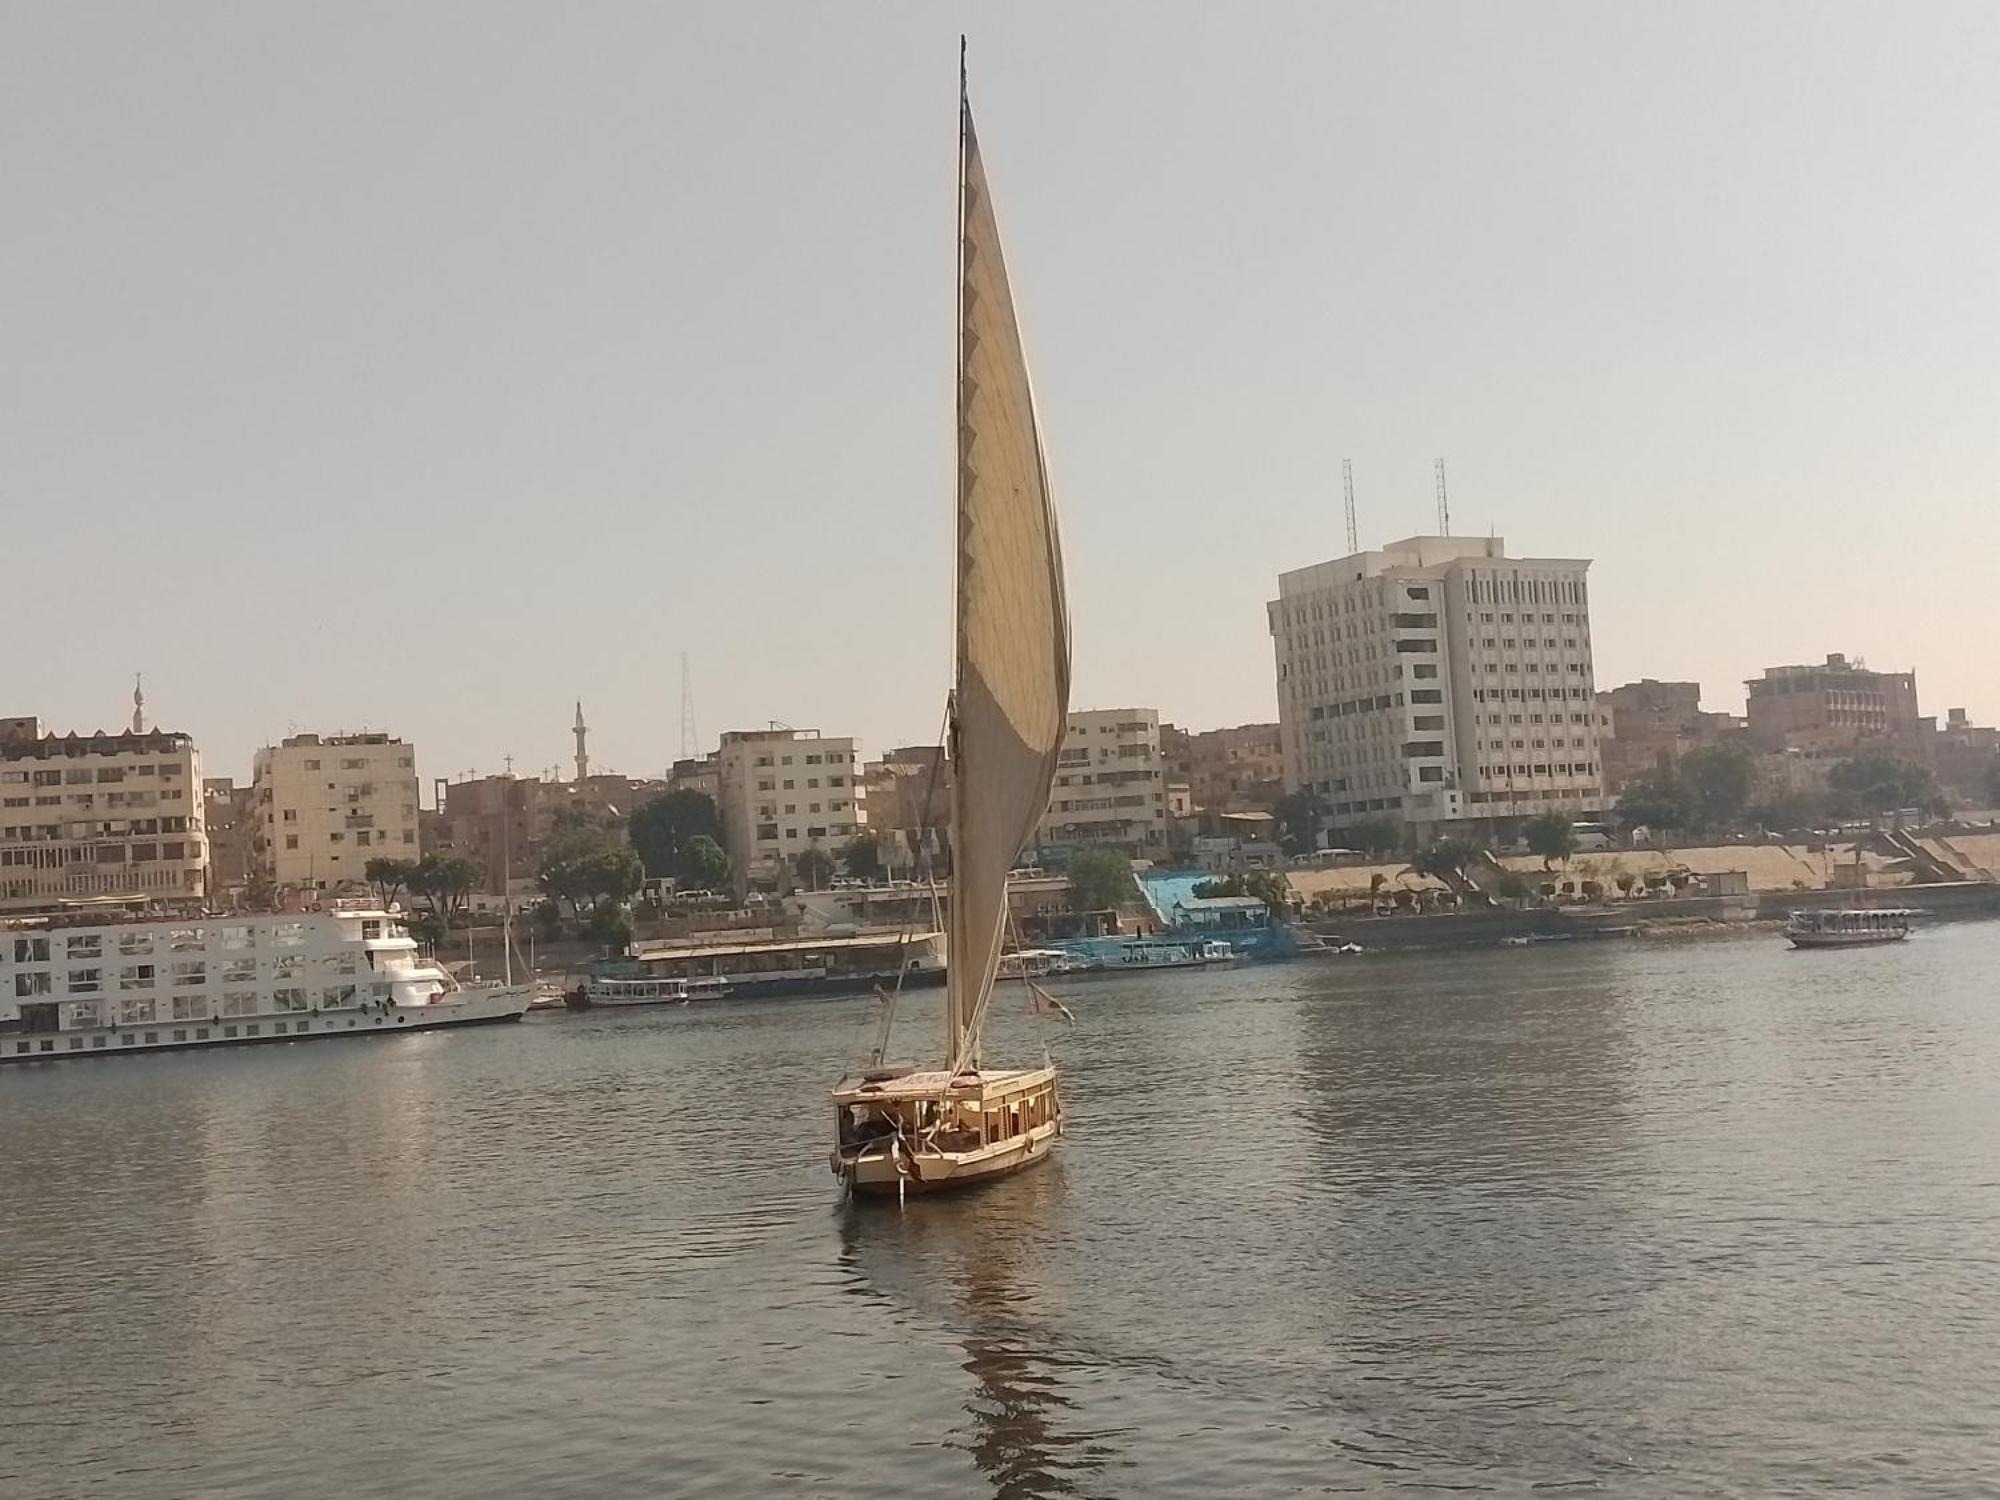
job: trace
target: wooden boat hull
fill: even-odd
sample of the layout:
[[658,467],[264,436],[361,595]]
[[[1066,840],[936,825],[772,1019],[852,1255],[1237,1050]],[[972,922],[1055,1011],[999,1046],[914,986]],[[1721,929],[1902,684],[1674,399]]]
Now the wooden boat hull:
[[848,1176],[856,1192],[876,1196],[943,1192],[998,1180],[1047,1160],[1060,1133],[1060,1123],[1049,1123],[1016,1136],[971,1151],[953,1152],[915,1150],[898,1153],[875,1150],[846,1164],[837,1151],[832,1164],[835,1174]]

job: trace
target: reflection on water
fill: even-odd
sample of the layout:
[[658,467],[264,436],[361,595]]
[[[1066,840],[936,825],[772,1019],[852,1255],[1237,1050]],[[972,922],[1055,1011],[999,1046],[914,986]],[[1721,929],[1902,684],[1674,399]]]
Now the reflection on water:
[[882,1203],[859,1200],[845,1207],[840,1224],[842,1262],[854,1273],[856,1291],[893,1302],[918,1288],[963,1350],[962,1368],[970,1378],[961,1421],[941,1437],[966,1451],[999,1500],[1116,1492],[1094,1488],[1094,1477],[1117,1464],[1116,1431],[1091,1429],[1070,1383],[1092,1363],[1059,1346],[1059,1334],[1035,1319],[1035,1307],[1049,1292],[1055,1258],[1037,1250],[1047,1239],[1049,1213],[1060,1210],[1062,1167],[1053,1161],[1005,1183],[974,1190],[953,1204],[954,1215],[896,1209]]
[[843,1206],[824,1164],[827,1084],[869,1036],[871,1001],[737,1003],[651,1015],[559,1017],[476,1033],[18,1068],[0,1075],[0,1496],[339,1496],[430,1493],[576,1497],[935,1494],[1220,1496],[1351,1490],[1593,1488],[1619,1493],[1964,1493],[2000,1464],[2000,995],[2000,924],[1930,930],[1902,950],[1799,956],[1763,940],[1354,960],[1074,984],[1075,1029],[998,1017],[994,1056],[1064,1053],[1070,1134],[1050,1165],[958,1198]]

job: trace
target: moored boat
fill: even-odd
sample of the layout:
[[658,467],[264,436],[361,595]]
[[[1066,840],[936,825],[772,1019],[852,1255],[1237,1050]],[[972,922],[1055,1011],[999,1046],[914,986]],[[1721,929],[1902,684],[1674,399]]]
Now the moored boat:
[[1795,948],[1843,948],[1879,945],[1903,941],[1908,937],[1913,910],[1904,908],[1838,908],[1794,911],[1788,915],[1786,935]]
[[687,1004],[694,1001],[726,998],[732,991],[727,981],[711,976],[680,978],[591,976],[577,991],[573,991],[573,1008],[624,1008]]
[[578,1003],[610,1003],[592,999],[592,986],[658,983],[687,985],[687,999],[769,997],[866,993],[877,986],[939,984],[944,980],[945,940],[942,932],[882,930],[781,937],[748,937],[730,933],[637,946],[628,957],[594,962],[578,995]]
[[339,908],[296,914],[113,919],[56,915],[0,922],[0,1063],[404,1032],[519,1020],[535,997],[532,984],[460,984],[438,965],[421,957],[398,912],[374,907]]

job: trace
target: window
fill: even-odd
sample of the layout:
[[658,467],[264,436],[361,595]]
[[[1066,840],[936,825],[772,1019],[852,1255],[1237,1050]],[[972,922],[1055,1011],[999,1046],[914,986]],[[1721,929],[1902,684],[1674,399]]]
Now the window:
[[285,838],[285,847],[287,851],[297,850],[299,847],[299,836],[295,834],[288,834]]
[[318,759],[309,759],[304,762],[304,769],[312,771],[316,771],[321,769],[321,761]]
[[53,989],[53,976],[46,972],[28,972],[15,975],[15,994],[18,999],[49,994]]
[[70,994],[75,995],[100,993],[102,986],[102,968],[74,968],[69,971],[67,989]]
[[304,988],[299,987],[283,987],[273,990],[273,1008],[282,1011],[304,1011],[307,1007]]
[[39,937],[17,938],[14,943],[14,963],[47,963],[50,958],[50,939],[44,935]]

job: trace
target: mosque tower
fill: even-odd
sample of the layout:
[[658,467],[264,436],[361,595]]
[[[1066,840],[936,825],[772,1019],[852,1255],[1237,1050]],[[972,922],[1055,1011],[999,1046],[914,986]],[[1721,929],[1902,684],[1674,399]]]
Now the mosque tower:
[[576,705],[573,733],[575,737],[575,765],[576,781],[579,785],[588,779],[589,771],[589,763],[586,740],[588,731],[579,699]]

